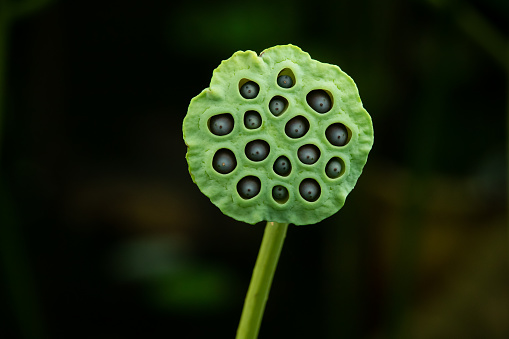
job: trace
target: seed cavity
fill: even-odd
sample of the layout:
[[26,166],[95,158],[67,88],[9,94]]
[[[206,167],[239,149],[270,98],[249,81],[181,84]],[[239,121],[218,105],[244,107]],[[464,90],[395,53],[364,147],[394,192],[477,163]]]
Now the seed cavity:
[[325,168],[326,175],[330,178],[333,179],[339,178],[344,172],[344,165],[343,160],[338,157],[334,157],[328,162]]
[[275,173],[281,176],[287,176],[290,174],[292,166],[288,158],[284,156],[279,156],[276,160],[273,167]]
[[244,199],[250,199],[256,196],[260,191],[261,187],[261,183],[260,179],[254,176],[246,176],[239,181],[237,185],[237,190],[240,196]]
[[312,202],[317,201],[321,193],[321,189],[320,186],[316,180],[309,178],[304,180],[300,183],[299,187],[299,191],[302,197],[307,201]]
[[299,138],[303,136],[308,132],[309,128],[309,123],[307,119],[302,116],[297,116],[288,121],[285,127],[285,133],[291,138],[295,138],[293,139]]
[[300,147],[297,153],[299,159],[302,163],[310,165],[310,164],[314,164],[318,160],[320,156],[320,152],[319,148],[315,145],[311,144],[307,144]]
[[209,119],[208,126],[210,131],[215,135],[219,136],[223,136],[229,134],[233,130],[234,124],[234,120],[231,114],[225,113],[223,114],[215,115]]
[[332,145],[337,146],[343,146],[347,144],[349,137],[349,135],[348,130],[346,126],[340,123],[334,123],[327,128],[325,133],[327,139]]
[[272,195],[275,201],[282,204],[283,203],[284,203],[288,200],[289,196],[289,194],[287,188],[281,185],[276,185],[278,186],[274,186],[272,190]]
[[259,113],[255,111],[251,110],[245,113],[244,118],[244,124],[246,128],[251,129],[256,129],[260,127],[262,123],[262,119]]
[[275,96],[270,100],[269,105],[269,110],[274,116],[278,116],[282,114],[286,109],[288,105],[288,100],[283,97],[279,96]]
[[331,109],[332,105],[332,99],[330,94],[324,90],[318,89],[320,90],[313,90],[306,95],[306,100],[309,106],[314,110],[319,113],[326,113]]
[[227,174],[233,171],[237,164],[236,159],[234,154],[231,150],[223,148],[218,150],[214,155],[212,163],[213,167],[218,173],[223,174]]
[[283,75],[278,77],[277,82],[279,86],[285,88],[289,88],[293,86],[293,81],[290,77],[286,75]]
[[262,140],[255,140],[250,142],[246,145],[245,152],[247,158],[253,161],[261,161],[265,159],[268,155],[270,151],[270,147],[268,143],[266,141]]
[[292,88],[295,83],[295,76],[293,72],[290,68],[284,68],[278,75],[277,79],[277,83],[280,87],[285,88]]
[[242,79],[239,83],[239,90],[242,97],[246,99],[252,99],[256,98],[259,92],[259,86],[256,82],[246,79]]

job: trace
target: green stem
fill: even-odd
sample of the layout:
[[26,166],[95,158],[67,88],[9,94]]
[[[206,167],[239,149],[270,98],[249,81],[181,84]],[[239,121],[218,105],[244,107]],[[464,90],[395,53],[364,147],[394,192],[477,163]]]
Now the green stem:
[[237,333],[236,339],[256,339],[258,334],[265,307],[272,281],[277,265],[288,227],[288,224],[284,223],[268,222],[266,226],[263,238],[246,297]]

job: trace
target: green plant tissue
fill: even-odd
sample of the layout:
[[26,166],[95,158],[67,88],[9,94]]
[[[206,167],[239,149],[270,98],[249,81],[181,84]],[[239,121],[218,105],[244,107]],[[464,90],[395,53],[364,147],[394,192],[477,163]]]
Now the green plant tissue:
[[[362,171],[373,143],[373,128],[371,118],[363,106],[354,81],[337,66],[313,60],[307,53],[292,44],[268,48],[259,55],[252,51],[238,51],[230,58],[222,62],[214,72],[209,87],[192,99],[183,123],[183,134],[187,149],[187,160],[191,177],[203,193],[225,214],[238,220],[252,224],[262,221],[271,221],[299,225],[314,224],[336,213],[343,205],[348,194],[354,187]],[[248,143],[257,140],[268,144],[267,154],[260,160],[252,160],[246,149]],[[318,90],[330,103],[330,109],[322,114],[309,103],[309,93]],[[330,125],[341,126],[347,133],[346,145],[334,145],[326,132]],[[222,152],[226,152],[234,157],[233,170],[222,171],[213,166],[214,157]],[[239,182],[246,177],[257,178],[259,191],[247,198],[241,194]],[[304,123],[304,135],[292,138],[288,133],[289,120],[298,116]],[[226,117],[234,126],[223,133],[216,133],[211,123],[217,116]],[[282,156],[287,157],[292,167],[287,175],[278,174],[273,163]],[[250,129],[244,120],[246,112],[257,112],[261,118],[261,126]],[[302,186],[303,182],[312,181],[319,192],[314,199],[306,199]],[[247,82],[259,85],[257,95],[253,98],[246,98],[240,91]],[[310,163],[301,158],[299,149],[306,144],[318,152]],[[277,80],[283,74],[291,78],[293,84],[288,88],[282,87]],[[274,99],[279,99],[285,107],[276,114],[270,108]],[[287,192],[283,200],[272,192],[275,186],[286,188]],[[340,174],[328,175],[327,167],[332,158],[336,160],[334,170]]]

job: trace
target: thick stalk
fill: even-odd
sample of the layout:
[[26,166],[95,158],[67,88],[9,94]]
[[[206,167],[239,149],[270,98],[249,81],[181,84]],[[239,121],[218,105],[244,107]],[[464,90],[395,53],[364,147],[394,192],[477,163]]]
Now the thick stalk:
[[248,290],[245,301],[237,333],[236,339],[256,339],[258,334],[273,278],[287,231],[288,224],[284,223],[268,222],[266,226],[263,238]]

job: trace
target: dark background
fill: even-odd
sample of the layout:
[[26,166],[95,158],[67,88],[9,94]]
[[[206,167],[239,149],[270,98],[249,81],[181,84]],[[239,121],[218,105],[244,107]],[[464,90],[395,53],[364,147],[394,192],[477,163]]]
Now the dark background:
[[506,156],[509,60],[507,55],[509,4],[506,0],[468,1],[265,1],[232,2],[136,1],[76,1],[0,0],[0,338],[233,338],[265,225],[248,226],[223,215],[194,185],[188,173],[181,127],[190,99],[207,87],[214,69],[237,50],[261,51],[277,44],[294,43],[319,61],[337,64],[356,81],[364,105],[373,118],[375,142],[362,176],[340,212],[316,225],[289,228],[260,333],[260,338],[509,338],[509,294]]

